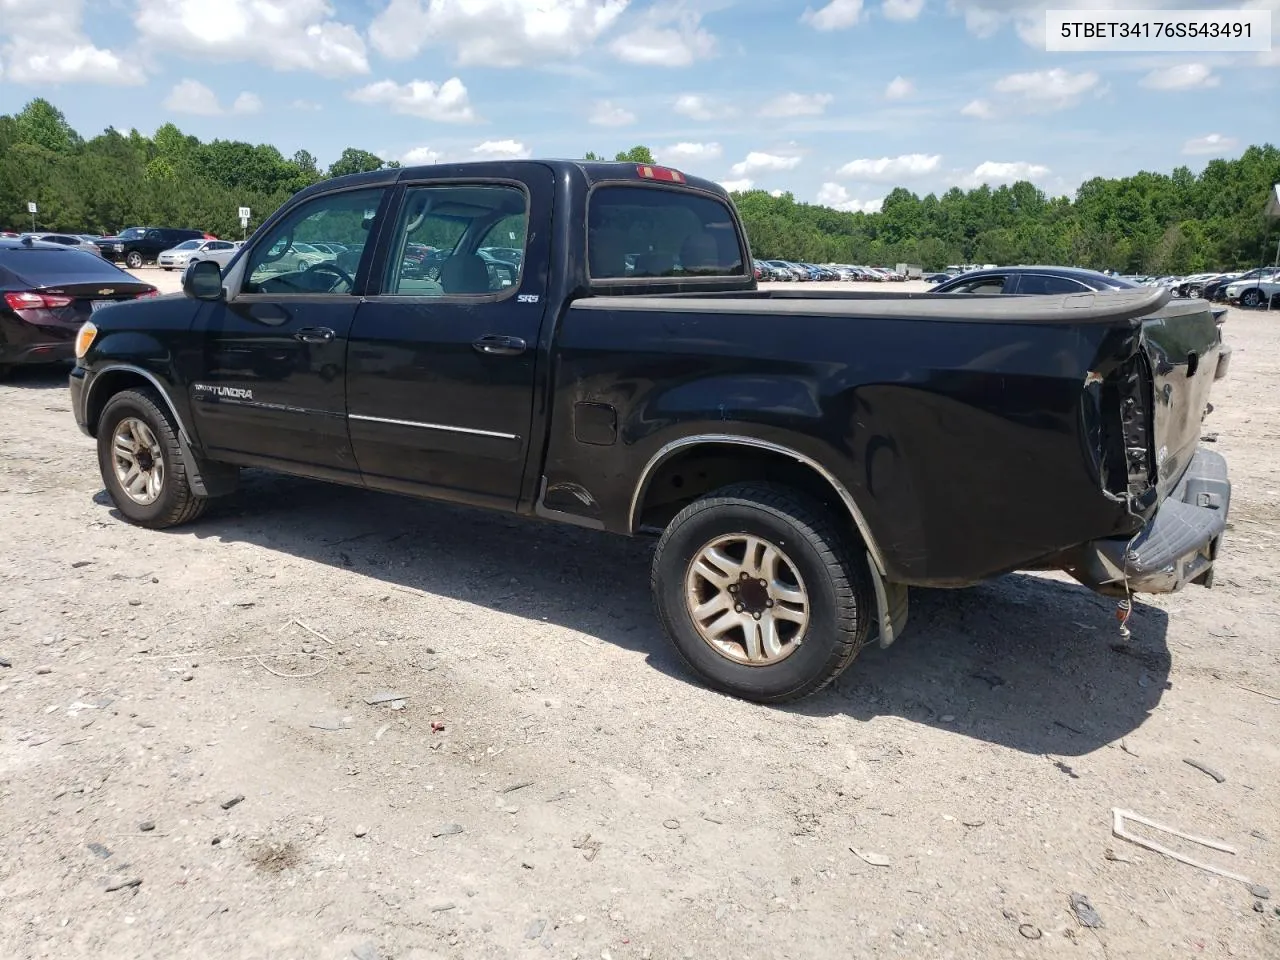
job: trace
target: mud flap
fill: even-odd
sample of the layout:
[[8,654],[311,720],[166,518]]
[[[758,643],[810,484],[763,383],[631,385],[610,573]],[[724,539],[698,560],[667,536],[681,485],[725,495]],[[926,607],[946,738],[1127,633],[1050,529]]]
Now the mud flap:
[[184,435],[179,432],[179,445],[190,487],[197,496],[206,497],[217,497],[232,494],[238,487],[240,469],[233,465],[204,460],[196,455],[191,449]]
[[868,553],[867,562],[872,578],[877,610],[877,630],[875,636],[882,648],[888,647],[899,638],[907,623],[909,603],[908,587],[904,584],[889,582],[880,575],[872,558]]

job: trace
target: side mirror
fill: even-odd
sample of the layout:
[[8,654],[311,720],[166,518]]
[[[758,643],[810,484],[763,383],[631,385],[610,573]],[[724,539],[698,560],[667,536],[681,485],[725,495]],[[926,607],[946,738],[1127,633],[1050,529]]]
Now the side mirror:
[[190,263],[183,276],[183,291],[185,295],[197,299],[211,301],[219,300],[223,297],[222,277],[220,267],[215,261],[200,260]]

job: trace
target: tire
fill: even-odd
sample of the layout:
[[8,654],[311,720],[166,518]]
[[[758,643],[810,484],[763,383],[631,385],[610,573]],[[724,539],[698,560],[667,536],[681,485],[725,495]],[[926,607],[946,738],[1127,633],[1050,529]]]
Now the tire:
[[[870,579],[866,564],[830,512],[817,502],[789,488],[759,482],[728,486],[690,504],[669,523],[658,544],[652,564],[651,585],[658,617],[684,663],[710,687],[757,703],[779,703],[803,698],[824,688],[850,664],[868,637],[872,607]],[[755,579],[725,562],[694,565],[713,546],[720,558],[737,558],[735,540],[760,541],[779,554],[766,589],[766,578]],[[708,567],[736,588],[733,609],[725,605],[731,595],[700,574]],[[714,641],[705,635],[733,620],[739,624]],[[804,596],[805,623],[796,625],[796,596]],[[749,562],[744,549],[740,566],[763,572],[769,564]],[[754,654],[745,634],[753,623],[765,632],[756,634]],[[700,626],[692,611],[709,608],[718,603],[721,611],[702,615]],[[770,657],[762,638],[771,633],[775,655]]]
[[1256,308],[1262,305],[1263,299],[1261,291],[1256,288],[1245,291],[1241,296],[1241,305],[1250,308]]
[[[165,529],[192,521],[206,510],[210,498],[195,495],[189,484],[178,438],[178,432],[159,396],[151,388],[122,391],[108,401],[99,419],[97,431],[98,458],[102,479],[118,510],[131,523],[151,529]],[[153,501],[142,503],[126,490],[116,468],[116,432],[126,420],[143,424],[154,442],[144,454],[138,450],[131,451],[135,463],[152,463],[152,469],[144,472],[151,476],[157,460],[162,466]],[[152,449],[158,453],[158,457],[151,454]]]
[[130,269],[140,269],[144,264],[144,260],[140,252],[136,251],[131,251],[126,254],[125,259],[126,266]]

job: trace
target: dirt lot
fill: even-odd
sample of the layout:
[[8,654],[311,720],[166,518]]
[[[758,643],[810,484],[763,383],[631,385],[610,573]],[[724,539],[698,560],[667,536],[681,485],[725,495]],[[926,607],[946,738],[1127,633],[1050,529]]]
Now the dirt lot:
[[[969,591],[913,593],[912,626],[896,647],[867,650],[833,690],[793,708],[760,708],[704,691],[680,671],[649,610],[646,543],[256,473],[239,494],[190,528],[155,534],[120,522],[100,484],[91,441],[76,432],[62,374],[22,374],[0,387],[0,658],[0,843],[0,958],[322,958],[1041,958],[1280,957],[1280,880],[1280,592],[1280,316],[1233,311],[1225,325],[1236,354],[1206,427],[1231,462],[1237,494],[1217,585],[1139,604],[1130,645],[1120,645],[1111,604],[1058,577],[1018,574]],[[1271,898],[1110,836],[1114,806],[1235,847],[1235,856],[1172,840],[1177,849],[1271,887]],[[1088,929],[1071,913],[1071,894],[1085,894],[1105,925]],[[380,690],[403,695],[403,704],[367,705]],[[1206,763],[1226,777],[1221,783],[1183,761]]]

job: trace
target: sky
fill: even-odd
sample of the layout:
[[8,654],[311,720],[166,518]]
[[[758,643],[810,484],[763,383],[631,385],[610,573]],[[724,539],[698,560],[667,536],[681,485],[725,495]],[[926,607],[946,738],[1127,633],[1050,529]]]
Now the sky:
[[759,188],[846,210],[873,210],[895,185],[921,194],[1027,178],[1052,194],[1070,194],[1088,178],[1204,166],[1211,158],[1237,156],[1248,144],[1280,141],[1280,0],[1162,2],[1123,0],[1124,8],[1271,10],[1278,44],[1268,53],[1046,52],[1043,10],[1115,7],[1100,0],[1019,3],[1002,0],[545,0],[0,0],[0,113],[13,113],[34,96],[47,97],[88,137],[110,126],[151,132],[168,120],[195,136],[273,143],[287,155],[306,148],[325,166],[351,145],[409,164],[497,157],[577,157],[648,144],[661,162],[737,189]]

